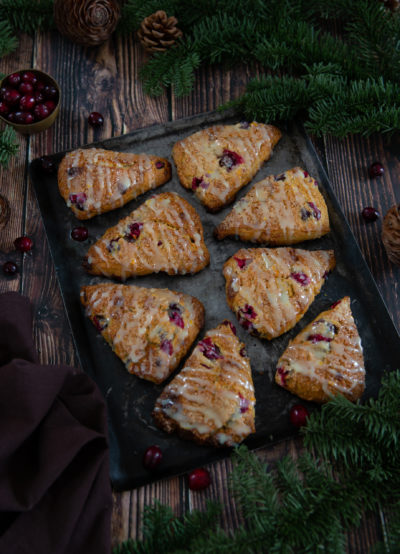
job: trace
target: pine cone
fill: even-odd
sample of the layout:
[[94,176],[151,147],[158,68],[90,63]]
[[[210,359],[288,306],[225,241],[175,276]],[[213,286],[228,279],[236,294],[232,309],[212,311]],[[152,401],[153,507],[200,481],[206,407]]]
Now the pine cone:
[[74,42],[86,46],[96,46],[108,40],[115,29],[120,16],[120,7],[117,0],[55,0],[54,5],[54,17],[56,25],[61,34],[62,34]]
[[159,52],[164,51],[173,45],[178,38],[182,36],[182,31],[176,26],[178,22],[174,16],[168,17],[164,11],[160,10],[145,18],[141,24],[141,26],[137,33],[140,40],[145,49],[150,52]]

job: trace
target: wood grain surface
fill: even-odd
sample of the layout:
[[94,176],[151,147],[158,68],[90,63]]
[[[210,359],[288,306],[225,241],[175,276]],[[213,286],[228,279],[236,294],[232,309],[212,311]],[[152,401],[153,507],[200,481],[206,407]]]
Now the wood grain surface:
[[[62,301],[38,206],[27,173],[28,163],[38,156],[76,147],[104,138],[120,135],[139,128],[215,109],[222,103],[239,95],[250,78],[259,72],[242,65],[230,71],[216,66],[198,70],[193,92],[185,98],[175,98],[171,90],[155,100],[144,95],[137,73],[148,56],[132,38],[114,38],[100,48],[85,48],[72,44],[55,32],[38,34],[33,38],[22,35],[18,51],[1,60],[0,71],[6,74],[22,68],[32,67],[46,71],[59,82],[62,92],[62,108],[55,124],[45,132],[27,138],[19,136],[20,152],[7,169],[1,169],[0,192],[8,198],[12,209],[11,221],[0,233],[0,265],[9,259],[16,261],[21,271],[15,278],[0,277],[0,291],[16,290],[30,297],[34,307],[34,338],[43,363],[57,363],[76,364],[76,358]],[[400,329],[399,269],[388,260],[380,238],[381,219],[374,223],[365,223],[359,214],[364,206],[374,206],[384,215],[391,206],[400,200],[399,184],[400,176],[400,138],[396,135],[389,140],[379,136],[367,138],[353,136],[343,140],[326,137],[313,141],[328,172],[331,183],[396,325]],[[114,511],[112,530],[114,544],[127,538],[140,536],[140,523],[144,506],[156,499],[171,506],[178,515],[192,508],[203,508],[207,499],[220,500],[224,506],[220,524],[227,529],[236,527],[241,520],[228,490],[226,478],[231,468],[230,459],[209,466],[212,478],[212,486],[200,493],[193,493],[188,489],[185,476],[166,479],[138,489],[114,495]],[[361,526],[348,535],[348,552],[365,554],[376,541],[381,540],[385,518],[382,514],[369,514],[363,521]],[[302,444],[297,438],[260,451],[262,458],[272,463],[286,453],[299,454]],[[24,255],[14,252],[13,239],[24,234],[34,238],[34,250]],[[106,121],[101,129],[94,130],[86,124],[90,111],[100,111]],[[384,177],[369,179],[367,167],[378,159],[385,167]]]

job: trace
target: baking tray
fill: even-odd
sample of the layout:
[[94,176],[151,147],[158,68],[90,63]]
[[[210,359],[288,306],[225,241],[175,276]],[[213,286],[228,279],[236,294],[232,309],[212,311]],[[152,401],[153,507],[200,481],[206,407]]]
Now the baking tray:
[[[228,455],[231,449],[200,446],[165,433],[154,426],[151,415],[154,403],[164,387],[131,376],[85,315],[79,300],[80,286],[108,281],[104,278],[89,276],[80,265],[89,247],[108,228],[135,209],[155,191],[150,192],[121,208],[80,223],[65,204],[58,191],[56,176],[43,173],[38,159],[30,164],[30,172],[42,215],[65,306],[81,366],[98,384],[107,402],[109,421],[111,479],[115,490],[130,489],[164,477],[181,473]],[[283,129],[283,136],[270,159],[251,182],[257,182],[269,174],[277,174],[299,164],[318,181],[328,206],[332,231],[326,237],[296,245],[310,250],[334,248],[337,265],[306,314],[291,331],[271,341],[254,338],[237,324],[239,338],[245,343],[251,360],[256,396],[256,432],[244,442],[252,449],[292,436],[295,432],[288,418],[290,407],[300,400],[275,384],[273,379],[277,360],[291,338],[315,317],[339,298],[349,295],[364,350],[366,373],[366,389],[364,397],[376,396],[383,372],[397,368],[400,339],[389,315],[387,309],[334,195],[325,172],[311,143],[301,128],[294,123]],[[216,241],[213,237],[213,230],[231,208],[227,208],[217,214],[209,214],[192,194],[181,186],[174,167],[172,180],[155,192],[176,191],[195,207],[201,218],[211,258],[210,266],[194,276],[172,276],[157,274],[131,279],[126,283],[149,287],[167,288],[194,295],[202,301],[206,309],[205,326],[198,338],[226,318],[237,323],[225,300],[225,283],[222,273],[222,264],[240,248],[254,245],[231,239]],[[155,154],[171,159],[172,144],[184,137],[216,122],[232,123],[238,120],[216,113],[210,113],[143,129],[91,145],[117,151]],[[147,446],[158,444],[163,452],[163,461],[156,471],[148,472],[142,465],[143,454]],[[71,228],[84,224],[89,230],[89,240],[82,244],[70,239]],[[51,156],[58,165],[65,152],[60,152]],[[238,193],[238,199],[250,189],[250,184]]]

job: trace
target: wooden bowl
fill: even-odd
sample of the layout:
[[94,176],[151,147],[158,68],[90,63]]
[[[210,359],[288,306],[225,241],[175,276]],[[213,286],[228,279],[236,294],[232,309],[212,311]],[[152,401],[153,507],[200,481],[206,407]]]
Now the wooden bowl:
[[0,119],[9,125],[10,125],[18,132],[22,134],[27,134],[27,135],[43,131],[50,127],[54,122],[59,112],[61,97],[61,91],[58,84],[53,77],[42,71],[30,68],[28,69],[21,69],[13,72],[3,78],[0,82],[0,87],[7,84],[9,76],[16,73],[32,72],[38,79],[46,85],[54,86],[58,92],[58,97],[55,108],[48,116],[43,119],[35,121],[29,124],[12,122],[2,115],[0,113]]

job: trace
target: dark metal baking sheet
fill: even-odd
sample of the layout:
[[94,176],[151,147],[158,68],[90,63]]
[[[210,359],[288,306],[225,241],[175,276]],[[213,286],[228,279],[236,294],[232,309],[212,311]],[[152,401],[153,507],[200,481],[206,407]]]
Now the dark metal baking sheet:
[[[45,226],[63,297],[81,365],[100,387],[108,405],[111,458],[111,479],[116,490],[128,489],[168,476],[183,472],[228,455],[229,449],[204,447],[165,433],[154,426],[151,415],[154,403],[163,388],[130,375],[86,317],[79,301],[79,286],[107,281],[87,274],[80,264],[89,246],[107,229],[140,205],[154,190],[119,209],[83,222],[78,222],[59,194],[55,175],[46,175],[41,171],[39,160],[34,160],[29,168]],[[299,164],[318,180],[328,206],[332,230],[325,238],[296,245],[308,249],[335,249],[337,265],[306,314],[291,331],[271,341],[255,339],[237,324],[239,337],[245,342],[251,360],[256,396],[256,433],[245,441],[248,447],[255,448],[294,434],[288,415],[290,407],[299,399],[273,383],[276,362],[289,340],[319,313],[339,298],[349,295],[364,350],[366,370],[366,397],[376,395],[383,371],[397,368],[400,339],[374,281],[330,187],[327,177],[311,143],[299,127],[294,124],[286,129],[272,156],[249,185],[239,193],[238,198],[244,195],[253,184],[269,174],[276,174]],[[126,283],[149,287],[165,287],[194,295],[202,301],[206,310],[205,326],[199,337],[226,318],[237,323],[225,300],[225,282],[221,272],[223,263],[240,248],[255,246],[235,240],[215,241],[212,231],[232,207],[226,208],[218,214],[210,214],[198,203],[192,194],[180,185],[174,168],[172,180],[155,191],[176,191],[193,205],[201,217],[211,258],[210,266],[194,276],[172,276],[158,274],[132,279]],[[103,141],[94,146],[125,152],[144,152],[170,158],[172,147],[177,140],[218,121],[229,122],[237,121],[217,114],[203,115],[137,131],[127,135]],[[162,449],[164,458],[157,471],[149,472],[142,467],[143,452],[149,445],[158,444]],[[71,229],[82,223],[88,227],[90,235],[88,242],[78,243],[70,238]],[[58,153],[53,156],[57,164],[65,153]]]

